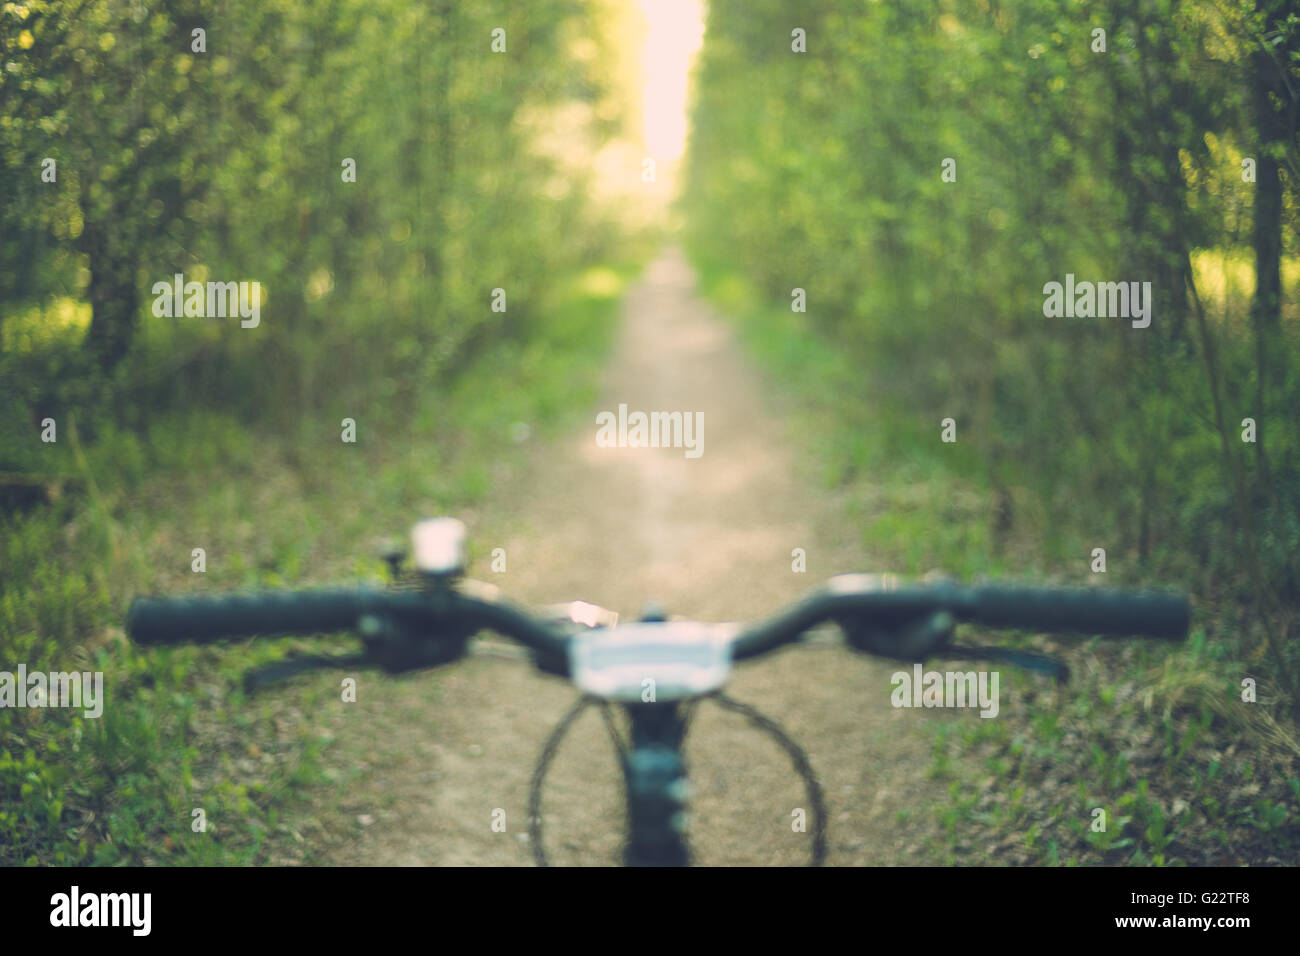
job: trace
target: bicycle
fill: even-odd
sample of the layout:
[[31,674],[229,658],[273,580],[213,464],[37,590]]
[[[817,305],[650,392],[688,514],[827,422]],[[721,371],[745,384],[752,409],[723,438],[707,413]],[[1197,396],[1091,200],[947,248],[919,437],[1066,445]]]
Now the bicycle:
[[[801,639],[819,624],[836,623],[853,650],[899,661],[920,662],[933,658],[1005,662],[1067,680],[1065,663],[1036,651],[951,643],[957,622],[1011,630],[1184,639],[1189,625],[1190,601],[1181,593],[959,585],[947,578],[907,584],[890,575],[848,574],[835,576],[822,588],[764,621],[748,626],[669,620],[657,611],[620,626],[615,613],[577,601],[536,616],[501,599],[495,587],[467,581],[466,527],[453,517],[417,522],[412,533],[412,571],[402,571],[403,552],[387,553],[393,579],[388,586],[134,600],[128,614],[127,631],[138,644],[205,643],[222,638],[355,631],[362,644],[361,654],[303,657],[269,665],[247,675],[249,689],[318,667],[377,667],[393,675],[449,664],[467,654],[470,637],[486,629],[523,644],[539,671],[570,680],[583,694],[552,732],[535,770],[530,796],[530,830],[538,864],[546,865],[539,804],[546,768],[563,735],[585,706],[598,702],[619,751],[625,785],[628,837],[623,856],[624,865],[689,866],[684,813],[690,791],[681,749],[695,704],[711,697],[774,736],[790,756],[808,788],[813,814],[812,865],[825,861],[825,815],[820,788],[804,753],[773,721],[722,693],[734,662],[754,659]],[[611,718],[610,705],[624,708],[631,738],[624,746]]]

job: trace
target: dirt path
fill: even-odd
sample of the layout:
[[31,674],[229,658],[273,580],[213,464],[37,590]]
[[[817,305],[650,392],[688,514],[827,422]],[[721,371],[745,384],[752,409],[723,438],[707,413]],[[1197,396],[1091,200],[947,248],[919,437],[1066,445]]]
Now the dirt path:
[[[693,293],[693,274],[679,250],[668,250],[626,298],[620,335],[591,424],[557,446],[536,449],[525,472],[503,476],[490,504],[470,517],[475,577],[499,585],[513,599],[537,604],[576,599],[603,604],[634,620],[648,598],[658,598],[670,612],[706,620],[745,620],[764,615],[838,571],[872,568],[836,502],[802,476],[796,438],[722,322]],[[477,655],[432,677],[386,682],[348,707],[331,760],[350,779],[339,809],[359,819],[357,838],[326,861],[343,864],[450,865],[531,865],[526,809],[530,774],[545,738],[576,696],[570,687],[509,659]],[[728,692],[774,717],[807,749],[828,798],[831,864],[926,863],[896,824],[897,814],[927,796],[928,734],[918,713],[889,707],[888,667],[835,646],[812,646],[738,667]],[[696,788],[690,837],[697,864],[797,864],[807,860],[810,838],[791,829],[792,810],[808,801],[782,750],[735,715],[705,703],[696,717],[685,751]],[[589,710],[563,744],[548,778],[543,807],[548,849],[555,864],[615,864],[622,835],[622,790],[613,750],[596,710]],[[597,448],[595,414],[622,404],[631,410],[704,412],[703,455],[689,460],[682,449]],[[791,571],[793,548],[807,551],[807,574]],[[506,551],[507,573],[491,573],[491,551]],[[495,810],[505,811],[505,833],[491,828]]]

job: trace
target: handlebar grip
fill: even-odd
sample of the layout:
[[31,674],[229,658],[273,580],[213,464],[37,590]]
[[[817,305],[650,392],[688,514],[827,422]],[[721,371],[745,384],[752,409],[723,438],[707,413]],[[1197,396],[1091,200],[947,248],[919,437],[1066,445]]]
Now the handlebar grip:
[[1185,639],[1190,623],[1190,604],[1186,594],[1165,592],[1129,592],[1098,589],[1037,589],[990,586],[976,589],[967,620],[992,627],[1091,634],[1148,636],[1176,640]]
[[132,640],[141,645],[156,645],[176,643],[205,643],[222,638],[262,635],[311,634],[354,629],[370,592],[360,589],[319,589],[321,590],[270,592],[177,598],[140,598],[133,602],[128,613],[127,631]]

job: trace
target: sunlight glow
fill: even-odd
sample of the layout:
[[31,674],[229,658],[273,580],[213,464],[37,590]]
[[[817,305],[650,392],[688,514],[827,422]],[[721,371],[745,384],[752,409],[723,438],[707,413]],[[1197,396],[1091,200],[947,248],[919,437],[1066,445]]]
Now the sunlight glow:
[[638,0],[647,25],[642,61],[643,81],[643,136],[648,155],[661,164],[673,164],[684,154],[688,125],[688,79],[694,58],[702,43],[704,30],[704,0]]

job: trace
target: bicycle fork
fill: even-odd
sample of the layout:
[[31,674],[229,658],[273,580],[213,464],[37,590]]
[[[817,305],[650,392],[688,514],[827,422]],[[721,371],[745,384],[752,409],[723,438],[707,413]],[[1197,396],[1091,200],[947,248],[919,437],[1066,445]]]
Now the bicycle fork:
[[628,840],[624,854],[625,866],[687,866],[690,860],[685,838],[686,806],[689,790],[681,749],[685,728],[679,702],[625,704],[631,725],[631,743],[622,762],[628,798]]

